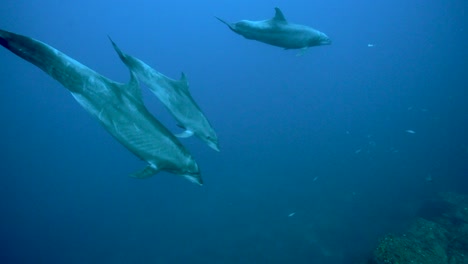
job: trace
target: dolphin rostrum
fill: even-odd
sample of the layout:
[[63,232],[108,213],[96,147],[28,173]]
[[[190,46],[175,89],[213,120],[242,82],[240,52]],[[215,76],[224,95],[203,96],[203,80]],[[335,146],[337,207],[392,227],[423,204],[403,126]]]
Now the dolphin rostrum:
[[103,76],[54,48],[44,43],[22,35],[0,30],[0,44],[15,54],[38,67],[59,82],[70,91],[79,104],[93,116],[98,119],[102,126],[116,139],[130,151],[148,164],[144,169],[131,175],[132,177],[141,178],[149,177],[161,171],[165,171],[183,176],[193,182],[202,185],[202,178],[197,164],[188,151],[169,130],[164,127],[144,106],[139,85],[135,75],[132,72],[130,82],[126,84],[117,83]]
[[121,59],[138,78],[142,82],[148,86],[149,88],[157,97],[176,120],[178,124],[185,131],[175,136],[182,137],[189,137],[193,135],[198,137],[210,147],[219,152],[218,138],[210,123],[205,116],[200,108],[191,96],[185,74],[183,72],[180,80],[174,80],[158,72],[142,61],[121,51],[119,47],[111,40],[114,48]]
[[261,21],[254,21],[244,20],[234,23],[227,22],[217,17],[216,18],[228,26],[234,32],[245,37],[245,38],[255,40],[275,46],[281,47],[287,49],[307,49],[308,47],[332,44],[331,41],[327,35],[308,26],[295,24],[287,22],[281,10],[276,7],[275,10],[275,15],[273,18]]

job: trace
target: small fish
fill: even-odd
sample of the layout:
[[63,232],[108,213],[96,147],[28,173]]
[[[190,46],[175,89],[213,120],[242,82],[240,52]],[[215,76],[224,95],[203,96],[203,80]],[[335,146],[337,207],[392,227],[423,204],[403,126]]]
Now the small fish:
[[357,149],[355,152],[355,154],[359,154],[362,150],[363,149]]
[[417,133],[413,130],[408,130],[404,131],[410,134],[414,134]]
[[371,48],[374,47],[374,44],[367,44],[367,47]]
[[394,153],[398,153],[399,152],[398,149],[397,149],[393,147],[392,146],[389,150],[389,152]]
[[317,176],[313,178],[313,182],[314,182],[320,177]]
[[295,215],[296,213],[297,212],[293,212],[289,214],[288,217],[291,217]]

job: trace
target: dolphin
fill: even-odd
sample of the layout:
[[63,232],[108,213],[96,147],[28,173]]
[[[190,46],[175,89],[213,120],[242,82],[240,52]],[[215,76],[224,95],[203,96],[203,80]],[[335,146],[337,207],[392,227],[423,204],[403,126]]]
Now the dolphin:
[[261,21],[254,21],[244,20],[234,23],[230,23],[218,17],[215,17],[229,27],[234,32],[245,37],[245,38],[255,40],[275,46],[281,47],[285,49],[306,49],[313,46],[327,45],[331,44],[330,38],[325,34],[317,30],[307,26],[287,22],[281,10],[277,7],[275,7],[275,15],[273,18]]
[[140,159],[146,162],[147,166],[142,170],[129,175],[136,178],[147,178],[161,171],[165,171],[182,176],[191,181],[202,185],[202,179],[198,165],[189,152],[170,131],[163,126],[145,107],[141,96],[141,92],[137,78],[131,71],[130,83],[124,84],[115,82],[101,75],[56,49],[42,42],[22,35],[0,30],[0,44],[18,56],[35,65],[59,82],[70,91],[75,99],[86,111],[99,120],[100,124],[119,142]]
[[162,103],[168,111],[176,120],[178,126],[185,130],[181,133],[175,136],[185,138],[194,135],[199,138],[214,150],[219,151],[218,139],[216,134],[210,123],[205,116],[200,108],[190,94],[187,78],[183,72],[180,80],[174,80],[158,72],[142,61],[136,58],[122,52],[118,46],[111,40],[114,48],[121,59],[138,78],[142,82],[147,85]]

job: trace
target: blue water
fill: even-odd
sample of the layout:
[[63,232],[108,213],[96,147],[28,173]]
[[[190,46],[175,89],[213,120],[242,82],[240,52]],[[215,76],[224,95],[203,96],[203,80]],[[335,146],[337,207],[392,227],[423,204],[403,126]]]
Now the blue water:
[[[107,34],[126,52],[143,60],[165,75],[178,79],[182,70],[188,75],[191,93],[215,128],[220,139],[221,153],[215,152],[195,138],[181,140],[200,164],[205,185],[200,187],[174,175],[162,173],[144,181],[127,177],[145,165],[117,142],[77,104],[67,90],[40,70],[4,49],[0,49],[0,263],[334,263],[360,263],[369,257],[380,236],[401,230],[410,222],[421,203],[441,191],[468,192],[468,67],[467,2],[463,0],[443,1],[209,1],[101,1],[3,0],[0,6],[0,28],[35,38],[47,43],[113,80],[126,82],[130,76],[108,41]],[[275,6],[279,6],[289,21],[311,26],[326,33],[333,41],[333,45],[311,48],[304,55],[242,38],[215,19],[215,15],[230,21],[243,19],[260,20],[273,17]],[[181,130],[149,90],[143,87],[145,102],[154,115],[175,133]]]

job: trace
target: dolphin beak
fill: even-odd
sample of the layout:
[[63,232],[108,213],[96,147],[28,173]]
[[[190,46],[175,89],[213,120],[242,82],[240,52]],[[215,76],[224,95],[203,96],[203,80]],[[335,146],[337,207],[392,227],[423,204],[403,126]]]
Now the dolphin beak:
[[194,175],[188,174],[184,175],[181,175],[185,178],[191,182],[192,182],[200,186],[204,185],[203,184],[203,181],[200,175],[198,174]]
[[215,151],[220,152],[220,150],[218,144],[217,144],[213,142],[208,142],[208,146],[215,150]]

